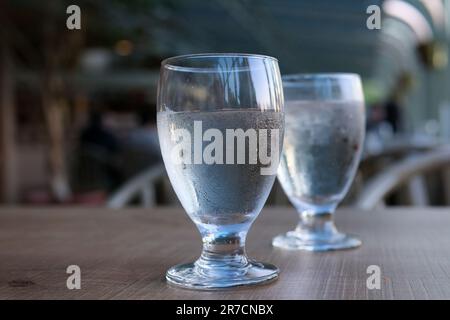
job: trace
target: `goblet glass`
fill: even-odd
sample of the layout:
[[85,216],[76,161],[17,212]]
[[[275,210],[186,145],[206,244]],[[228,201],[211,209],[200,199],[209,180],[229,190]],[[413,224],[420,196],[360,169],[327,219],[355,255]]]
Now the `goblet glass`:
[[273,246],[288,249],[299,249],[311,251],[320,251],[350,248],[360,246],[361,240],[342,233],[336,229],[333,218],[336,207],[346,194],[355,175],[360,158],[365,132],[365,114],[364,101],[360,77],[355,74],[298,74],[283,77],[286,116],[284,145],[277,177],[289,199],[300,215],[300,219],[296,229],[273,239]]
[[201,233],[203,244],[203,250],[199,259],[193,263],[177,265],[167,271],[166,278],[170,283],[193,289],[213,289],[266,282],[277,277],[279,271],[275,266],[250,260],[245,254],[245,241],[248,230],[264,205],[276,177],[284,134],[283,92],[277,59],[268,56],[239,54],[198,54],[170,58],[162,62],[158,91],[158,110],[157,119],[158,133],[164,162],[171,183],[182,205]]

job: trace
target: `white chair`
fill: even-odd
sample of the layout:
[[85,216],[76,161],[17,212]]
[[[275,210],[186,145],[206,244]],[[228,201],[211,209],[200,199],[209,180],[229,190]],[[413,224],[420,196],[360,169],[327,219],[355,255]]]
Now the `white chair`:
[[425,206],[429,204],[427,190],[425,183],[424,174],[433,171],[437,171],[441,170],[445,173],[444,180],[447,202],[450,195],[449,170],[443,170],[447,167],[450,168],[450,146],[446,146],[432,151],[417,155],[413,155],[393,164],[377,175],[367,181],[355,204],[357,208],[368,210],[372,209],[384,204],[384,199],[390,194],[401,186],[406,184],[409,197],[413,205],[418,206]]
[[156,205],[156,188],[155,184],[163,179],[166,175],[164,164],[158,164],[139,174],[126,183],[117,191],[111,196],[107,202],[107,207],[115,209],[123,208],[124,207],[136,198],[140,198],[142,207],[152,207]]

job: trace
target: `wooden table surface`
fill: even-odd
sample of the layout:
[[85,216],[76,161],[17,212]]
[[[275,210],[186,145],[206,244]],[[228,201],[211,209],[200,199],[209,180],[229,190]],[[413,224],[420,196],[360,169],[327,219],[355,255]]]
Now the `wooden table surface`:
[[[285,251],[271,247],[271,237],[293,228],[297,219],[293,209],[275,208],[263,210],[250,232],[248,240],[248,253],[253,258],[275,264],[281,269],[279,280],[267,285],[211,292],[191,291],[168,286],[164,278],[165,271],[174,264],[191,261],[199,255],[201,246],[199,233],[180,208],[137,209],[123,210],[57,208],[47,209],[1,208],[0,213],[0,299],[239,299],[450,299],[450,208],[393,209],[371,212],[360,212],[348,209],[337,211],[337,224],[341,230],[358,234],[363,241],[362,247],[347,251],[319,253]],[[78,265],[81,269],[81,290],[68,290],[66,268],[70,265]],[[368,265],[378,265],[381,269],[381,290],[366,288]]]

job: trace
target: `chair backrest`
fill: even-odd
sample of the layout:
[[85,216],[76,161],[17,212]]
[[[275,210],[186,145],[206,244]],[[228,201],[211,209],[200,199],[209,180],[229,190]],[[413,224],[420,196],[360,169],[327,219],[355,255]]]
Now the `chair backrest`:
[[111,196],[107,202],[107,207],[117,209],[125,207],[129,203],[137,197],[139,197],[143,207],[151,207],[156,205],[156,189],[155,184],[165,176],[166,172],[163,164],[158,164],[139,174],[127,182],[116,192]]
[[356,177],[355,178],[349,191],[341,204],[346,205],[353,205],[360,195],[363,188],[370,179],[386,169],[385,168],[412,155],[416,155],[422,153],[432,150],[439,145],[437,141],[430,139],[424,139],[401,137],[395,137],[389,143],[385,143],[381,148],[373,150],[367,150],[363,153]]
[[407,184],[409,194],[412,201],[413,205],[428,205],[428,199],[423,174],[432,171],[436,171],[450,165],[450,147],[447,146],[417,155],[413,155],[391,165],[385,170],[372,178],[366,183],[355,204],[359,208],[369,210],[383,203],[384,198],[401,186]]
[[431,150],[437,147],[438,143],[435,141],[426,141],[404,140],[394,140],[393,142],[387,145],[380,150],[370,151],[366,151],[363,155],[361,161],[372,162],[377,161],[384,158],[400,158],[409,154],[414,153],[422,152]]

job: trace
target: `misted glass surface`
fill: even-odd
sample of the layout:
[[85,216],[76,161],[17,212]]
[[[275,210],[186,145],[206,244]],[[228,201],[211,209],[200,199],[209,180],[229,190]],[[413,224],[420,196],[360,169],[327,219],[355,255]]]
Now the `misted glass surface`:
[[283,150],[278,175],[279,180],[286,194],[301,216],[297,229],[275,238],[273,242],[275,246],[290,249],[301,249],[316,251],[348,248],[360,245],[360,241],[337,231],[333,222],[333,214],[338,204],[346,194],[354,177],[360,159],[365,129],[365,112],[360,80],[357,75],[347,74],[319,75],[297,75],[283,77],[285,96],[286,130]]

